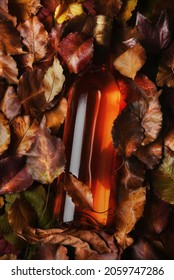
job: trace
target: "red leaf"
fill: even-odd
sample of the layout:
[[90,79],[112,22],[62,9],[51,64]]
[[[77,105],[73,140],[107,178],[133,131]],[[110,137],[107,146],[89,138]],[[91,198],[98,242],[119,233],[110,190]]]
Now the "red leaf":
[[84,69],[89,63],[91,60],[93,56],[94,49],[93,44],[93,39],[91,38],[84,41],[79,33],[75,32],[76,33],[70,33],[60,42],[58,51],[61,56],[67,65],[70,72],[73,73],[78,73]]
[[33,181],[33,180],[27,169],[25,165],[25,161],[24,157],[15,156],[11,156],[9,157],[4,159],[0,161],[0,172],[1,176],[0,177],[0,194],[20,192],[26,189],[32,185]]

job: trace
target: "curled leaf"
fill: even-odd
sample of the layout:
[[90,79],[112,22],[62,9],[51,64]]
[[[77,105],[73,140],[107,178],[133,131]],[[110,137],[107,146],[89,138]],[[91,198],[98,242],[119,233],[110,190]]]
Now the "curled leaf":
[[11,120],[16,117],[21,113],[21,105],[18,97],[13,87],[11,86],[9,86],[6,91],[3,99],[2,100],[0,104],[0,108],[8,120]]
[[134,79],[137,73],[141,68],[144,64],[146,60],[146,54],[145,50],[140,44],[136,44],[136,45],[131,48],[130,48],[114,60],[114,66],[116,70],[117,70],[123,75],[130,78]]
[[24,55],[24,58],[26,65],[31,67],[32,69],[33,62],[37,62],[43,58],[46,54],[47,49],[46,49],[48,37],[48,34],[43,25],[38,19],[35,15],[34,17],[31,17],[22,24],[20,29],[20,33],[23,38],[23,43],[27,48],[28,52],[29,53]]
[[30,149],[32,145],[35,141],[39,130],[39,125],[37,121],[35,119],[32,124],[30,116],[20,116],[16,118],[15,119],[12,124],[14,133],[15,133],[15,140],[16,142],[14,146],[15,146],[16,153],[20,155],[26,155],[27,153]]
[[51,135],[49,130],[45,126],[45,119],[41,124],[40,129],[38,132],[36,140],[32,148],[28,154],[27,161],[27,167],[30,174],[32,175],[33,179],[34,179],[44,184],[48,184],[52,183],[54,179],[60,175],[64,170],[65,162],[64,145],[62,140],[61,139]]
[[66,177],[66,179],[64,187],[66,191],[67,191],[69,196],[71,196],[74,203],[79,206],[90,210],[93,208],[93,198],[92,193],[89,187],[81,182],[76,177],[71,174],[67,174]]
[[63,69],[59,61],[55,56],[54,58],[53,65],[49,67],[47,71],[44,76],[43,83],[43,89],[46,101],[48,103],[52,101],[56,95],[57,95],[61,92],[65,79],[65,77],[63,73]]
[[0,194],[20,192],[26,189],[32,185],[33,181],[33,180],[27,169],[25,165],[25,161],[24,157],[15,156],[11,156],[9,157],[1,160],[0,163],[0,175],[1,173],[0,182]]
[[133,229],[136,223],[142,215],[144,210],[144,207],[146,199],[146,188],[144,187],[140,187],[132,191],[121,188],[119,195],[119,199],[117,208],[116,229],[115,236],[117,241],[120,246],[124,249],[129,246],[133,243],[133,240],[128,235]]
[[88,65],[91,60],[93,56],[94,49],[93,44],[93,40],[94,39],[90,38],[84,41],[79,33],[75,32],[76,33],[70,33],[60,42],[58,51],[60,55],[63,59],[68,67],[69,71],[72,73],[77,73],[81,71]]
[[0,113],[0,155],[4,153],[7,150],[10,143],[11,137],[10,129],[9,125],[7,121],[2,113]]
[[112,134],[113,142],[114,146],[123,157],[130,157],[138,148],[141,144],[143,140],[144,135],[144,131],[141,125],[140,120],[135,113],[134,113],[127,108],[122,111],[122,113],[115,119],[112,130]]
[[18,77],[18,72],[17,65],[14,59],[10,56],[4,55],[0,55],[0,77],[6,78],[8,82],[14,84],[18,84],[18,80],[17,75]]

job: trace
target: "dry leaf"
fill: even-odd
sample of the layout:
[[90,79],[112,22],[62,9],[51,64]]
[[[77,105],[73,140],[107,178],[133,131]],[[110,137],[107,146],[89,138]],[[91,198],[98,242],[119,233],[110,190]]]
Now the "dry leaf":
[[84,40],[80,34],[76,32],[77,33],[70,33],[60,42],[58,51],[60,55],[63,59],[67,65],[70,72],[73,73],[77,73],[81,71],[88,65],[91,60],[93,56],[94,48],[93,43],[93,39],[91,38]]
[[9,86],[6,91],[3,99],[2,100],[0,104],[0,108],[2,112],[3,112],[7,119],[11,121],[13,119],[18,116],[21,112],[21,105],[18,97],[13,87],[11,86]]
[[43,83],[43,89],[46,101],[48,103],[52,101],[56,95],[57,95],[61,92],[65,79],[65,77],[63,73],[63,69],[59,61],[55,56],[54,58],[53,65],[49,67],[47,71],[44,76]]
[[17,65],[14,59],[10,56],[4,55],[0,55],[0,77],[6,78],[8,82],[14,84],[18,84],[18,80],[17,75],[18,77],[18,72]]
[[36,220],[37,218],[35,213],[28,203],[26,201],[17,198],[14,202],[10,208],[8,212],[8,219],[9,223],[13,229],[13,230],[19,234],[22,234],[26,232],[30,232],[32,227],[34,227],[36,223]]
[[68,3],[64,2],[64,3],[58,5],[55,11],[54,17],[58,24],[60,24],[78,15],[81,15],[84,11],[83,12],[83,7],[81,3]]
[[26,53],[22,50],[22,44],[20,36],[20,34],[10,21],[4,21],[0,22],[0,54],[9,55],[17,55]]
[[117,70],[123,75],[130,78],[134,79],[137,73],[141,68],[144,64],[146,60],[146,54],[145,50],[140,44],[136,44],[134,47],[130,48],[114,60],[114,66],[116,70]]
[[110,17],[112,17],[116,16],[121,8],[122,4],[122,1],[120,0],[107,0],[109,1],[101,0],[95,0],[94,2],[94,6],[95,10],[97,13],[98,14],[102,14],[106,15]]
[[72,197],[73,202],[77,205],[84,208],[91,210],[93,207],[93,198],[92,193],[89,187],[81,182],[76,177],[71,174],[68,174],[67,173],[64,187],[70,197]]
[[27,153],[30,149],[32,145],[35,141],[39,130],[39,125],[36,119],[32,123],[30,116],[20,116],[16,118],[15,119],[12,124],[14,133],[15,133],[15,141],[16,143],[14,144],[16,153],[20,155],[26,155]]
[[9,193],[13,193],[20,192],[26,189],[32,185],[33,181],[33,180],[27,169],[25,165],[25,159],[24,157],[16,156],[10,156],[0,161],[0,175],[1,173],[0,182],[0,194]]
[[46,112],[45,115],[46,119],[47,127],[52,129],[55,133],[56,132],[64,121],[66,117],[68,105],[66,98],[62,98],[58,104],[52,109]]
[[174,76],[173,69],[165,64],[161,62],[159,65],[158,72],[156,80],[158,86],[163,86],[161,87],[165,86],[169,87],[174,88]]
[[138,0],[125,0],[127,1],[123,1],[123,4],[119,13],[117,17],[120,22],[124,24],[131,18],[132,14],[133,11],[135,10]]
[[0,260],[17,260],[17,256],[12,254],[6,254],[2,256],[0,256]]
[[32,68],[33,63],[40,61],[46,54],[47,48],[48,33],[47,32],[44,27],[44,25],[40,22],[36,16],[32,17],[31,17],[22,24],[20,28],[20,33],[23,38],[23,44],[27,47],[28,53],[29,54],[24,55],[24,60],[26,65],[31,67]]
[[10,0],[8,1],[9,5],[9,10],[10,14],[17,16],[18,20],[22,22],[28,19],[31,15],[35,15],[38,11],[41,6],[40,1],[41,0]]
[[117,208],[116,227],[115,237],[119,245],[124,249],[128,246],[130,246],[133,242],[132,237],[131,239],[128,235],[133,229],[136,223],[141,216],[142,216],[146,199],[146,188],[144,187],[140,187],[140,188],[133,190],[129,191],[125,189],[121,188],[119,195],[119,199]]
[[65,162],[64,145],[62,140],[61,139],[51,135],[49,130],[45,126],[45,118],[41,123],[39,132],[37,133],[37,137],[35,142],[32,148],[28,154],[27,160],[27,164],[28,170],[34,179],[44,184],[48,184],[52,183],[54,179],[60,175],[64,170]]
[[8,122],[5,118],[5,117],[1,112],[0,114],[0,155],[4,153],[8,148],[9,144],[10,144],[11,136],[10,128]]

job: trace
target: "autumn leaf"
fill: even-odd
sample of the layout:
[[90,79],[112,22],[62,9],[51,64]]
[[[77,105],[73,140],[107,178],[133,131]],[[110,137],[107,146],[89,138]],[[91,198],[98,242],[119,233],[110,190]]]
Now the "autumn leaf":
[[10,56],[4,55],[0,55],[0,77],[7,79],[8,82],[14,84],[18,84],[18,80],[17,75],[18,77],[18,72],[17,65],[14,59]]
[[162,87],[165,86],[173,88],[174,86],[174,76],[173,69],[166,65],[167,64],[161,63],[160,62],[157,76],[156,80],[157,84],[157,85]]
[[147,46],[149,51],[152,51],[157,52],[162,49],[166,48],[169,44],[171,40],[171,33],[170,29],[168,16],[166,11],[163,11],[155,25],[147,18],[138,12],[137,15],[136,25],[139,31],[142,36],[144,41]]
[[171,203],[169,204],[174,204],[174,187],[173,189],[174,179],[173,175],[174,171],[174,152],[170,150],[170,149],[166,147],[164,150],[164,157],[162,162],[159,166],[152,174],[152,184],[155,194],[160,198],[166,202]]
[[4,9],[7,13],[8,11],[8,0],[2,0],[0,3],[0,8]]
[[18,97],[13,87],[11,86],[9,86],[6,91],[4,95],[4,97],[0,103],[0,108],[1,110],[4,114],[8,120],[11,120],[18,116],[21,112],[21,105]]
[[8,21],[1,21],[0,24],[0,54],[9,55],[17,55],[26,53],[22,50],[22,44],[20,34],[18,30],[13,26],[12,22]]
[[7,150],[11,140],[11,134],[9,125],[6,119],[5,120],[5,116],[1,113],[0,114],[0,155],[4,153]]
[[8,219],[9,223],[13,229],[13,230],[19,234],[21,234],[26,232],[30,232],[32,227],[34,227],[36,223],[36,216],[34,211],[27,202],[21,199],[16,199],[10,208],[8,212]]
[[62,124],[63,124],[66,117],[67,111],[68,106],[66,98],[63,98],[54,106],[55,107],[45,113],[46,121],[46,123],[47,127],[51,129],[55,132],[59,129]]
[[58,5],[55,11],[54,17],[58,24],[60,24],[74,17],[83,13],[84,13],[82,4],[80,3],[70,3],[73,1],[69,1],[69,3],[64,2],[64,3]]
[[60,55],[63,59],[68,67],[69,71],[72,73],[77,73],[81,71],[88,65],[91,60],[93,56],[94,48],[93,44],[93,40],[94,39],[90,38],[84,41],[79,33],[75,32],[77,33],[70,33],[60,42],[58,51]]
[[127,0],[125,1],[124,1],[120,11],[117,17],[120,22],[124,24],[131,18],[132,14],[132,13],[136,7],[136,6],[138,2],[138,0]]
[[4,199],[1,195],[0,198],[0,209],[4,204]]
[[65,79],[65,77],[63,73],[63,69],[59,61],[55,56],[54,58],[53,65],[49,67],[47,71],[44,76],[43,83],[43,89],[46,101],[48,103],[52,101],[56,95],[57,95],[61,92]]
[[13,122],[12,123],[13,129],[15,136],[14,147],[17,155],[26,155],[27,153],[30,149],[32,145],[35,141],[39,130],[39,125],[36,119],[32,123],[30,116],[20,116],[16,118],[15,118]]
[[24,108],[26,114],[31,114],[36,112],[38,115],[38,111],[42,110],[45,108],[46,102],[43,90],[42,88],[43,84],[44,72],[40,69],[36,69],[26,72],[24,72],[21,76],[19,80],[19,84],[18,88],[17,93]]
[[119,171],[120,180],[119,181],[120,186],[123,186],[123,188],[130,189],[136,189],[142,186],[144,182],[145,178],[145,171],[144,164],[143,164],[138,160],[134,157],[131,157],[131,158],[124,161]]
[[124,249],[132,244],[133,242],[132,238],[127,235],[132,231],[132,230],[139,219],[142,216],[146,199],[146,188],[144,187],[140,187],[132,191],[121,188],[118,199],[117,213],[116,222],[116,228],[115,237],[119,245]]
[[102,14],[106,15],[110,17],[113,17],[117,15],[120,10],[122,5],[122,1],[118,0],[107,0],[109,1],[101,0],[95,0],[94,2],[94,6],[95,10],[97,13],[98,14]]
[[170,150],[174,152],[174,129],[172,128],[169,130],[168,131],[166,135],[165,134],[164,143],[165,147],[169,148]]
[[33,180],[27,169],[25,165],[25,159],[24,157],[16,156],[10,156],[0,161],[0,175],[1,173],[0,182],[0,194],[20,192],[26,189],[32,185],[33,181]]
[[46,1],[48,0],[43,0],[42,2],[42,6],[37,14],[37,16],[40,22],[41,21],[49,30],[52,27],[53,23],[53,14],[57,6],[60,1],[58,0],[52,0]]
[[42,244],[38,246],[37,247],[36,252],[34,254],[33,259],[40,260],[67,260],[70,258],[67,256],[68,250],[63,245],[51,244],[47,243],[49,244]]
[[136,45],[131,48],[130,48],[114,60],[114,66],[116,70],[117,70],[123,75],[130,78],[134,79],[137,73],[142,67],[144,64],[146,60],[146,54],[145,50],[140,44],[136,44]]
[[22,22],[28,19],[31,15],[35,15],[38,11],[41,6],[40,1],[41,0],[9,0],[8,2],[9,10],[10,14],[17,16],[18,20]]
[[23,38],[23,43],[26,47],[29,53],[24,55],[24,58],[26,65],[31,67],[32,68],[33,63],[40,61],[46,54],[47,48],[47,46],[48,34],[43,25],[38,19],[35,15],[34,17],[31,17],[23,23],[22,24],[20,28],[20,33]]
[[64,188],[68,193],[69,196],[72,197],[72,201],[77,205],[79,206],[90,210],[93,209],[93,198],[92,193],[89,186],[85,185],[74,176],[71,174],[67,174],[66,177]]
[[88,14],[95,15],[96,15],[96,12],[94,8],[94,1],[92,0],[87,0],[83,2],[83,7],[87,10]]
[[112,137],[114,146],[123,157],[129,157],[135,153],[135,152],[141,144],[143,140],[144,135],[144,131],[141,125],[140,120],[134,112],[132,112],[127,108],[121,112],[121,113],[115,120],[113,125],[112,132]]
[[45,118],[41,123],[39,132],[38,132],[36,140],[32,148],[28,154],[27,161],[27,167],[29,172],[33,178],[34,179],[44,184],[49,184],[64,171],[65,161],[64,147],[63,143],[61,139],[51,135],[49,130],[45,126]]

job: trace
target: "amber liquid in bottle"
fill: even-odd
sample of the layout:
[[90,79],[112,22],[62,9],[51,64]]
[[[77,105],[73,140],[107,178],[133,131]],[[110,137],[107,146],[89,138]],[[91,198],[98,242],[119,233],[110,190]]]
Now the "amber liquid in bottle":
[[120,112],[120,102],[121,98],[117,83],[108,68],[106,63],[107,43],[103,38],[104,35],[108,36],[108,30],[105,26],[107,18],[103,16],[97,16],[97,23],[100,29],[96,29],[96,40],[98,44],[95,57],[97,58],[79,78],[71,88],[68,95],[68,113],[66,119],[64,131],[64,141],[66,149],[67,164],[66,168],[67,172],[71,172],[75,176],[82,182],[90,187],[93,195],[93,211],[91,211],[75,206],[67,194],[64,195],[63,207],[57,215],[62,216],[62,222],[69,222],[74,221],[74,223],[82,225],[98,225],[109,228],[113,226],[115,221],[116,199],[116,171],[118,167],[118,159],[112,143],[111,131],[114,120]]

